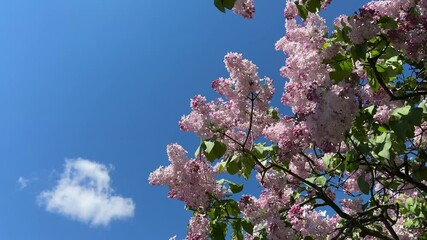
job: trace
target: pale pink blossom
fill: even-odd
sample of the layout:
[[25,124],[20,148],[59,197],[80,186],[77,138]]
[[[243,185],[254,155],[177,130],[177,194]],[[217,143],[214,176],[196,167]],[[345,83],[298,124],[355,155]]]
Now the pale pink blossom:
[[350,215],[354,215],[363,211],[362,208],[363,199],[359,198],[355,199],[344,199],[340,200],[340,203],[342,207],[344,212]]
[[[250,140],[260,136],[265,127],[273,123],[274,119],[268,114],[268,110],[270,101],[274,92],[272,80],[267,77],[261,79],[258,77],[257,66],[247,59],[243,59],[242,55],[237,53],[228,53],[224,59],[225,66],[230,74],[230,78],[220,78],[212,82],[212,87],[223,97],[210,102],[206,102],[206,98],[199,95],[195,96],[190,102],[192,112],[188,115],[182,117],[179,123],[181,130],[186,131],[191,131],[204,138],[211,138],[215,136],[223,138],[225,132],[227,137],[223,139],[224,143],[230,144],[230,150],[237,149],[236,142],[251,144]],[[251,125],[251,139],[246,137]],[[252,120],[252,125],[249,121]]]
[[387,123],[392,112],[392,109],[387,105],[380,105],[379,107],[378,105],[376,112],[373,117],[376,120],[380,123],[385,124],[383,123]]
[[185,202],[191,209],[206,208],[212,196],[220,198],[225,196],[224,190],[221,186],[217,184],[215,179],[216,174],[208,161],[204,159],[190,159],[186,157],[186,152],[179,144],[169,144],[167,149],[170,165],[166,167],[160,167],[149,175],[149,182],[153,185],[167,185],[169,188],[168,196]]
[[294,229],[299,232],[304,236],[310,236],[316,239],[325,239],[328,235],[333,236],[335,231],[338,226],[339,219],[337,216],[333,217],[326,216],[326,211],[320,211],[314,210],[308,205],[301,206],[297,205],[293,205],[288,212],[288,218]]
[[233,10],[236,14],[239,14],[245,18],[249,19],[253,18],[253,16],[255,12],[255,8],[253,0],[236,0],[234,5]]
[[286,19],[292,19],[298,16],[298,10],[296,5],[294,1],[290,0],[287,0],[286,5],[284,12],[284,15]]
[[190,219],[189,223],[187,236],[185,240],[208,240],[209,238],[209,234],[211,230],[211,228],[209,224],[209,220],[206,215],[198,213],[197,213]]

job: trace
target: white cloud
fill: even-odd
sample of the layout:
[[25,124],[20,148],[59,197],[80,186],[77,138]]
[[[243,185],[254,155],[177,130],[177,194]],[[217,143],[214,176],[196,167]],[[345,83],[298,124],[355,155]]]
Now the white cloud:
[[38,199],[47,211],[61,214],[66,216],[94,226],[107,225],[114,219],[122,219],[134,216],[135,205],[131,198],[124,198],[120,196],[113,195],[113,190],[110,185],[109,168],[102,164],[79,158],[74,160],[66,160],[64,171],[54,189],[40,193]]
[[23,189],[27,187],[30,180],[23,177],[19,177],[17,181],[19,185],[20,189]]

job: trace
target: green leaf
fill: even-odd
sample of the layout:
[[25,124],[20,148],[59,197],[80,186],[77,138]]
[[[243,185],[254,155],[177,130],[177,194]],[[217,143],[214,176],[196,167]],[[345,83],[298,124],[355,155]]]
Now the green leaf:
[[369,201],[363,204],[362,205],[362,209],[365,210],[367,209],[370,204]]
[[426,108],[427,99],[424,99],[426,100],[421,101],[418,106],[418,108],[424,109],[423,110],[423,114],[427,114],[427,106]]
[[334,36],[336,37],[335,40],[337,42],[342,41],[346,43],[350,43],[351,42],[349,36],[348,38],[348,34],[353,30],[342,20],[341,21],[341,25],[345,27],[341,28],[340,28],[336,26],[334,27],[335,31]]
[[234,6],[236,0],[223,0],[223,6],[228,9],[231,10]]
[[403,70],[403,65],[402,67],[403,62],[399,57],[397,53],[393,52],[391,52],[381,57],[384,57],[385,62],[376,64],[376,69],[381,75],[385,83],[387,83],[395,81],[397,75],[402,74]]
[[222,161],[219,165],[219,169],[218,172],[221,173],[222,173],[225,168],[226,170],[226,166],[227,162],[226,161]]
[[242,176],[246,179],[248,179],[249,178],[251,173],[253,169],[256,164],[254,159],[250,156],[244,155],[246,156],[242,156],[240,160],[242,164]]
[[246,219],[243,219],[241,222],[241,224],[244,230],[248,233],[252,235],[253,234],[253,230],[254,226]]
[[227,181],[228,184],[230,188],[230,191],[233,193],[238,193],[242,191],[243,189],[243,184],[237,184],[230,181]]
[[418,165],[413,171],[411,175],[414,180],[419,182],[427,180],[427,169],[426,167],[422,165]]
[[364,174],[360,176],[357,180],[358,185],[360,190],[361,190],[361,192],[365,194],[369,194],[370,188],[369,184],[365,181],[365,176]]
[[208,214],[212,224],[216,224],[217,223],[217,219],[221,219],[224,215],[224,210],[222,204],[221,206],[222,202],[220,201],[216,201],[211,208],[209,208]]
[[387,16],[384,16],[379,19],[378,24],[382,29],[397,29],[398,25],[396,20]]
[[259,159],[261,159],[265,157],[265,144],[257,143],[259,144],[255,144],[253,148],[253,152],[255,156]]
[[210,233],[212,239],[217,240],[225,240],[226,235],[227,231],[227,224],[220,222],[216,222],[212,227],[211,235]]
[[375,137],[375,143],[377,144],[381,144],[385,142],[388,134],[386,131],[386,133],[382,133],[381,135]]
[[220,142],[215,142],[215,144],[214,151],[217,158],[221,158],[225,153],[227,149],[226,145],[224,143]]
[[373,115],[373,113],[375,109],[375,105],[371,105],[371,106],[365,108],[364,110],[368,113],[372,115]]
[[227,200],[225,207],[226,207],[227,213],[235,217],[237,217],[240,213],[240,208],[239,210],[238,203],[236,201],[232,200]]
[[320,0],[308,0],[306,4],[306,9],[311,12],[314,13],[318,12],[318,9],[319,11],[321,7],[321,3]]
[[228,160],[226,165],[227,171],[229,174],[233,175],[240,171],[241,165],[240,161],[238,161],[238,157],[234,156]]
[[388,132],[383,132],[381,136],[384,136],[383,143],[384,143],[383,146],[382,150],[378,153],[378,155],[385,158],[390,160],[390,153],[392,145],[392,143],[390,135]]
[[202,140],[201,142],[196,150],[194,156],[195,154],[195,158],[198,158],[199,157],[201,152],[205,147],[204,143],[203,142]]
[[307,18],[308,14],[308,12],[306,8],[305,7],[305,6],[298,4],[297,3],[298,14],[301,18],[305,20]]
[[410,197],[408,199],[407,197],[405,201],[405,205],[408,209],[411,205],[412,207],[415,203],[414,199]]
[[340,59],[335,61],[338,61],[334,63],[331,63],[330,66],[335,70],[329,73],[331,79],[336,80],[334,81],[339,82],[351,76],[353,69],[353,64],[351,60],[352,59]]
[[330,154],[325,154],[322,159],[324,164],[324,165],[328,167],[328,169],[331,169],[332,167],[331,165],[334,159],[334,155]]
[[415,108],[409,105],[396,109],[395,109],[391,115],[389,123],[390,127],[396,134],[397,138],[403,141],[404,140],[409,137],[413,137],[414,131],[414,126],[418,126],[421,124],[423,112],[424,110],[421,108]]
[[423,232],[425,233],[421,233],[418,237],[418,240],[427,240],[427,232]]
[[352,47],[350,52],[351,52],[352,57],[355,61],[358,60],[364,61],[366,57],[367,48],[367,44],[366,42],[362,44],[356,44]]
[[224,13],[225,13],[225,8],[223,4],[223,0],[214,0],[214,4],[217,9]]
[[400,121],[396,121],[390,120],[389,123],[390,128],[393,130],[396,135],[398,139],[402,139],[403,140],[406,138],[408,127],[405,123]]
[[280,116],[278,111],[274,108],[270,108],[268,111],[268,115],[270,116],[275,120],[280,120]]
[[382,126],[379,126],[377,130],[382,133],[389,131],[386,127]]
[[243,236],[241,223],[240,220],[235,220],[231,222],[231,225],[233,229],[233,231],[231,235],[231,239],[234,240],[243,240]]
[[[404,81],[405,85],[406,85],[410,88],[412,89],[416,87],[417,87],[418,83],[416,79],[414,77],[410,76],[409,76],[407,77],[406,77]],[[426,102],[424,101],[423,101],[424,103]],[[420,104],[419,107],[421,107]],[[398,82],[397,84],[399,84]]]
[[217,141],[204,141],[202,145],[201,146],[203,150],[204,148],[204,153],[207,159],[211,162],[212,162],[216,159],[218,159],[222,157],[225,154],[226,150],[226,146],[224,143]]
[[377,92],[380,86],[379,83],[375,77],[369,76],[368,77],[368,83],[369,85],[375,93]]
[[326,185],[326,181],[327,182],[325,177],[323,176],[319,176],[317,177],[311,177],[306,179],[306,181],[310,182],[317,185],[318,186],[322,187]]
[[205,152],[209,154],[214,148],[215,144],[215,142],[207,141],[204,142],[205,146]]
[[224,184],[224,182],[229,181],[225,179],[222,179],[215,181],[218,182],[216,183],[221,185]]
[[274,145],[266,146],[265,145],[264,150],[269,152],[271,154],[269,155],[274,154],[278,151],[278,145],[272,144]]
[[412,219],[405,219],[404,225],[409,228],[412,228],[414,224]]
[[349,171],[347,172],[352,172],[358,169],[359,165],[360,165],[360,161],[357,160],[358,156],[358,153],[354,150],[352,150],[347,153],[345,161],[345,170]]
[[411,111],[410,115],[408,117],[409,122],[414,125],[419,126],[421,125],[422,119],[423,109],[421,108],[412,108]]

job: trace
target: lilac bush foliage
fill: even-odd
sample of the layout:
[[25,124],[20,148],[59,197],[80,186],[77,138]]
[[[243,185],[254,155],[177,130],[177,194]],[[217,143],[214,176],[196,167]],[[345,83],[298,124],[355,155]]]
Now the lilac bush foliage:
[[[334,29],[330,31],[321,15],[321,10],[327,7],[330,1],[310,0],[294,1],[288,0],[284,13],[286,33],[276,44],[276,49],[287,55],[284,65],[280,70],[281,76],[288,80],[283,87],[281,102],[292,109],[292,115],[283,115],[269,103],[274,93],[273,81],[267,77],[259,78],[256,65],[238,53],[228,53],[223,60],[230,76],[212,81],[212,88],[221,96],[211,102],[199,94],[190,100],[191,112],[180,119],[179,124],[180,130],[193,132],[202,139],[194,158],[187,157],[187,152],[177,144],[168,145],[169,166],[160,168],[149,175],[151,185],[165,185],[169,187],[169,197],[184,201],[188,209],[195,212],[189,223],[187,240],[208,239],[334,239],[427,239],[427,110],[426,105],[427,85],[427,0],[382,0],[369,2],[352,16],[340,15],[334,21]],[[239,195],[245,185],[218,178],[219,173],[236,174],[244,179],[255,176],[263,190],[259,196]],[[215,0],[215,6],[220,10],[230,9],[246,18],[252,18],[255,10],[252,0]]]

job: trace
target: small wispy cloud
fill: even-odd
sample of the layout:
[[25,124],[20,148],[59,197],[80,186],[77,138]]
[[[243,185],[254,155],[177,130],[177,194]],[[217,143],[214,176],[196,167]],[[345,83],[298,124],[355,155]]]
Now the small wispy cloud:
[[27,187],[30,180],[31,179],[27,179],[23,177],[19,177],[17,181],[18,184],[20,189],[22,190],[23,189]]
[[105,226],[115,219],[122,219],[134,216],[135,205],[132,199],[119,196],[113,194],[113,190],[110,185],[111,183],[109,173],[111,169],[102,164],[88,160],[79,158],[80,159],[66,160],[64,171],[58,181],[56,186],[51,190],[40,193],[38,197],[39,202],[47,211],[60,214],[70,218],[75,219],[93,226]]

